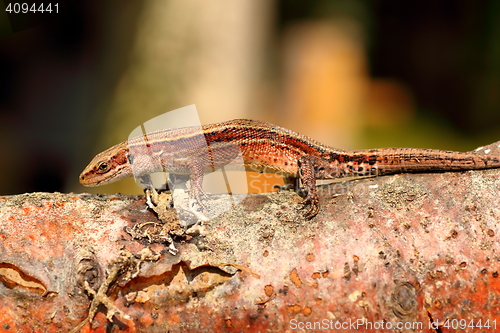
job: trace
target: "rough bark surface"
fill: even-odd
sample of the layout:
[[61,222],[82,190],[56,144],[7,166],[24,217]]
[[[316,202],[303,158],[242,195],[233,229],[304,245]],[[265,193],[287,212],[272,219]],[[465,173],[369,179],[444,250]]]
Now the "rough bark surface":
[[[301,198],[291,192],[251,195],[233,209],[188,231],[181,236],[173,236],[178,253],[161,241],[158,232],[157,218],[146,206],[144,196],[34,193],[0,198],[0,332],[67,332],[72,329],[83,332],[182,332],[193,331],[236,332],[293,331],[301,328],[312,332],[327,328],[343,330],[417,332],[477,331],[494,332],[500,324],[499,234],[500,230],[500,170],[485,170],[448,173],[387,176],[322,186],[321,191],[322,208],[319,215],[310,221],[304,220],[298,204]],[[92,310],[96,315],[86,320]]]

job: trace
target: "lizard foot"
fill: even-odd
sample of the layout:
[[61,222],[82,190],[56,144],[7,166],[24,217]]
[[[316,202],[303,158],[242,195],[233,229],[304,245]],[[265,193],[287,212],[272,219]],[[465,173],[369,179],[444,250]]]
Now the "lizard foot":
[[311,190],[300,203],[302,205],[301,209],[306,209],[307,207],[307,210],[304,215],[305,218],[309,220],[310,219],[317,215],[320,209],[319,198],[317,194],[318,193],[311,193]]
[[209,197],[203,189],[196,188],[192,188],[190,192],[190,199],[198,204],[202,210],[206,210],[207,208],[204,202],[205,199],[205,201],[209,199]]

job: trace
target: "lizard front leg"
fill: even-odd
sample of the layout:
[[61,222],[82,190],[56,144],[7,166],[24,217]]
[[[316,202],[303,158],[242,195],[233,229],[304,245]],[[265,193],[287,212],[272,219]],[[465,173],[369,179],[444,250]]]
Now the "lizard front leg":
[[305,197],[300,203],[304,205],[304,209],[307,205],[309,207],[305,214],[305,219],[310,219],[317,215],[320,209],[320,204],[316,186],[316,167],[323,162],[319,157],[309,155],[305,155],[298,159],[299,175],[307,193]]
[[198,205],[203,209],[206,209],[206,205],[204,204],[202,199],[208,200],[208,196],[202,187],[204,176],[204,171],[205,167],[204,166],[203,159],[199,158],[194,158],[192,162],[189,167],[190,172],[191,188],[189,195],[191,199],[195,200]]

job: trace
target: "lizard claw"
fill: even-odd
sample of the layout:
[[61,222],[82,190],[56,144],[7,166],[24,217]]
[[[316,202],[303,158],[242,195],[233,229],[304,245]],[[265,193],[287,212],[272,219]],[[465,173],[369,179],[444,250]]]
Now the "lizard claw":
[[317,215],[320,209],[320,206],[317,204],[311,203],[309,210],[308,210],[304,216],[307,220],[311,219]]
[[317,193],[311,193],[311,190],[306,196],[299,204],[304,205],[299,209],[304,209],[308,208],[304,215],[305,219],[310,219],[317,215],[320,209],[319,200]]

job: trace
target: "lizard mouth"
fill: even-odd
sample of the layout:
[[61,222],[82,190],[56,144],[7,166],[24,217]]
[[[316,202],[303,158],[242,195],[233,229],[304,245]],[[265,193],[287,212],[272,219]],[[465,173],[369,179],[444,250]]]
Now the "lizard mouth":
[[113,181],[113,180],[116,176],[116,172],[112,174],[108,174],[106,179],[99,179],[98,175],[95,175],[81,174],[79,179],[81,184],[87,187],[94,187],[107,184]]
[[82,173],[79,178],[79,182],[83,185],[87,187],[92,187],[100,185],[101,182],[99,181],[94,181],[93,182],[92,177],[90,177],[84,173]]

